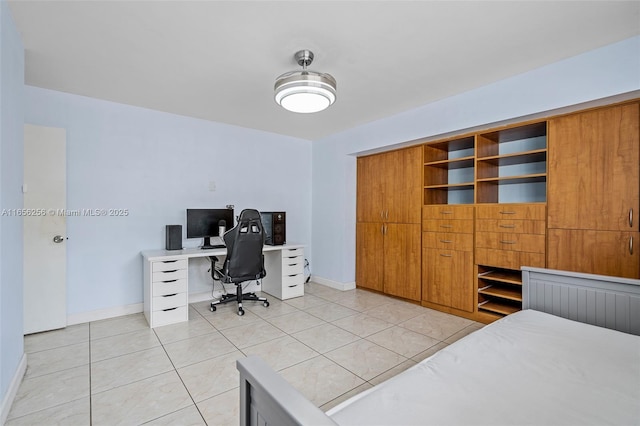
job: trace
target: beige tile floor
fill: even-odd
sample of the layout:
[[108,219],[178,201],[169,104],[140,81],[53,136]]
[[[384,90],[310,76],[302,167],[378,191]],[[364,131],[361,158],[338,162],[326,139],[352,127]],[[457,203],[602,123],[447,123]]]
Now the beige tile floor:
[[190,305],[190,321],[149,330],[144,315],[137,314],[71,326],[65,329],[25,336],[28,367],[5,425],[238,425],[238,375],[235,364],[237,359],[250,355],[259,355],[297,389],[324,411],[348,398],[381,382],[406,369],[460,338],[480,328],[481,324],[362,290],[340,291],[312,282],[307,284],[305,297],[282,301],[270,297],[270,308],[247,301],[244,317],[237,316],[235,304],[224,305],[210,313],[208,301]]

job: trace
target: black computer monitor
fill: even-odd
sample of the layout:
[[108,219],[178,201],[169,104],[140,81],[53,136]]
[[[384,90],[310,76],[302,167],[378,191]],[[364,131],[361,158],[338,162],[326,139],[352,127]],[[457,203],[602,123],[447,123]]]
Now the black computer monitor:
[[203,249],[215,248],[211,245],[210,237],[220,236],[219,231],[220,221],[224,220],[226,230],[231,229],[234,225],[234,210],[226,208],[224,209],[187,209],[186,213],[187,217],[186,224],[186,233],[187,238],[204,238]]

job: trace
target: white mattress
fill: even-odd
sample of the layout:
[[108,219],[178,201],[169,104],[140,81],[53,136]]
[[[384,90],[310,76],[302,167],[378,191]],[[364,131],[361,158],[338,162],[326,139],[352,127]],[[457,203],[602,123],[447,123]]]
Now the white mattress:
[[640,424],[640,337],[572,321],[527,309],[497,321],[453,344],[399,375],[335,407],[327,413],[340,425],[509,425],[532,424],[539,425]]

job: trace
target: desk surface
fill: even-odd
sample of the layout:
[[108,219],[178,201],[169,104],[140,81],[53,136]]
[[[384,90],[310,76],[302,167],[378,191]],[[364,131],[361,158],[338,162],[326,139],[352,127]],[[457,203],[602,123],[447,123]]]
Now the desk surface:
[[[188,248],[180,250],[148,250],[141,252],[144,259],[148,261],[159,261],[167,259],[185,259],[197,257],[218,256],[225,256],[227,252],[226,247],[224,248],[207,249],[193,248]],[[263,250],[265,252],[301,248],[305,246],[301,244],[286,244],[284,245],[264,245]]]

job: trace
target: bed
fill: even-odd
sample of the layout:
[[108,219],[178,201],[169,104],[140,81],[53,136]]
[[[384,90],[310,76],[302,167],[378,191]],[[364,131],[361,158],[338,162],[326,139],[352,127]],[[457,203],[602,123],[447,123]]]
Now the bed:
[[347,400],[324,414],[256,356],[239,360],[241,408],[241,425],[480,425],[562,424],[569,425],[606,424],[629,425],[640,423],[640,280],[635,280],[523,267],[523,310],[493,323],[451,345],[404,372]]

